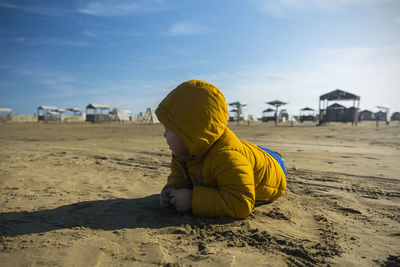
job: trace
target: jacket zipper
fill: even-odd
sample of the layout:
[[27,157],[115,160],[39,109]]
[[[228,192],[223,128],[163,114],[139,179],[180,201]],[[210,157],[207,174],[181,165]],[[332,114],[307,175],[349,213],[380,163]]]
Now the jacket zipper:
[[181,165],[183,167],[185,175],[186,180],[189,185],[192,190],[193,188],[193,183],[188,170],[187,166],[185,162],[182,162]]

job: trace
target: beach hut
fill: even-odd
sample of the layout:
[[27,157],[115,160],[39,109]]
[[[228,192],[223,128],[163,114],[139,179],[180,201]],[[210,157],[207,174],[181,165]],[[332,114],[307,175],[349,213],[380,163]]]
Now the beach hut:
[[375,113],[376,125],[378,128],[378,122],[381,121],[385,121],[388,126],[390,123],[390,118],[391,120],[390,113],[390,109],[386,107],[378,106],[376,107],[380,110],[379,111]]
[[127,109],[115,108],[110,112],[110,116],[112,121],[125,122],[131,122],[132,120],[132,111],[131,111]]
[[0,108],[0,122],[4,122],[12,120],[12,109],[10,108]]
[[400,121],[400,112],[394,112],[391,117],[392,122],[393,121],[397,121],[395,120]]
[[52,106],[42,105],[37,108],[37,114],[38,122],[42,121],[45,122],[60,122],[61,120],[61,113],[59,109],[55,106]]
[[386,121],[386,116],[387,118],[386,112],[381,111],[377,111],[379,112],[374,113],[374,115],[376,119],[376,120],[381,121]]
[[[336,90],[320,96],[319,101],[319,125],[329,122],[341,121],[342,122],[352,122],[352,124],[357,124],[359,119],[358,112],[359,114],[360,97],[354,94],[343,91],[337,88]],[[332,105],[329,105],[329,101],[353,101],[353,107],[347,109],[343,106],[336,103]]]
[[359,121],[370,121],[375,120],[375,116],[373,112],[368,110],[364,110],[359,113]]
[[378,106],[377,107],[380,111],[381,112],[384,114],[380,115],[380,117],[384,117],[384,119],[382,120],[386,121],[386,124],[389,124],[390,122],[390,109],[386,107]]
[[307,107],[302,109],[301,109],[299,113],[299,120],[301,123],[305,121],[309,121],[316,122],[317,120],[316,111],[314,109]]
[[239,122],[242,121],[248,121],[249,123],[249,117],[247,113],[243,108],[245,106],[247,106],[247,104],[242,103],[238,101],[235,102],[227,104],[235,108],[230,111],[230,113],[234,113],[233,114],[229,116],[229,121],[237,121],[238,126],[239,124]]
[[109,111],[110,109],[108,105],[100,104],[88,104],[86,107],[86,121],[89,122],[97,123],[102,122],[109,122],[110,120]]
[[334,103],[326,108],[326,115],[327,121],[332,122],[345,122],[345,115],[346,107],[337,103]]

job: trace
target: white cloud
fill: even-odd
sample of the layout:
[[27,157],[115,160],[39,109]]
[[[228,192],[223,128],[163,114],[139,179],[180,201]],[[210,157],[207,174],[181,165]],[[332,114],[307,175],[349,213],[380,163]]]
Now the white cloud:
[[82,47],[89,46],[89,43],[82,41],[72,40],[57,38],[35,38],[33,39],[28,39],[24,40],[25,45],[26,44],[33,45],[42,45],[61,46],[73,46]]
[[260,11],[264,12],[276,17],[289,17],[300,13],[317,12],[330,12],[353,6],[363,6],[384,3],[392,1],[393,0],[252,0],[252,1]]
[[[62,100],[68,97],[79,96],[83,93],[77,89],[76,84],[79,82],[73,74],[67,73],[60,71],[41,69],[40,68],[13,66],[0,66],[0,68],[7,70],[9,72],[14,73],[18,75],[29,77],[30,80],[35,81],[31,84],[39,85],[40,88],[45,90],[38,90],[36,96],[40,101],[54,99]],[[24,101],[23,97],[18,101]]]
[[63,72],[46,70],[29,68],[24,68],[12,67],[11,71],[18,74],[30,77],[35,80],[44,85],[52,89],[56,89],[62,91],[68,88],[72,88],[72,84],[76,83],[76,78],[70,75]]
[[30,13],[49,16],[62,17],[68,16],[72,14],[69,10],[57,8],[48,6],[44,7],[45,6],[39,6],[36,2],[34,6],[33,6],[17,4],[13,4],[5,2],[0,2],[0,7],[3,8],[15,9],[23,11]]
[[105,36],[113,36],[132,37],[137,37],[142,35],[142,34],[136,31],[126,30],[128,31],[119,30],[105,31],[103,30],[99,31],[87,30],[83,32],[83,34],[89,37],[96,38],[94,37]]
[[97,35],[95,32],[87,30],[88,31],[84,31],[83,34],[89,37],[96,37]]
[[89,46],[89,43],[84,41],[76,40],[72,40],[61,38],[46,38],[48,37],[40,38],[33,38],[17,37],[15,38],[4,38],[0,39],[1,41],[6,42],[22,44],[27,45],[38,45],[59,46],[69,46],[84,47]]
[[176,36],[185,35],[194,35],[205,34],[209,32],[210,30],[206,27],[203,25],[191,22],[186,21],[182,21],[176,23],[171,26],[167,32],[167,35],[172,35]]
[[161,11],[165,9],[164,4],[162,0],[141,0],[137,1],[125,0],[101,0],[97,1],[92,1],[82,7],[78,8],[77,12],[80,13],[95,16],[105,17],[122,16],[137,14],[146,14]]

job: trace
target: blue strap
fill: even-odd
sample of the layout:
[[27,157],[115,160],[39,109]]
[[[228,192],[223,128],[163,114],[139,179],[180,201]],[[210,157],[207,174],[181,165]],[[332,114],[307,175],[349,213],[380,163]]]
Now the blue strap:
[[281,167],[284,172],[285,176],[286,176],[286,168],[282,159],[277,153],[269,149],[259,146],[257,146],[261,149],[266,152],[270,155],[279,163]]

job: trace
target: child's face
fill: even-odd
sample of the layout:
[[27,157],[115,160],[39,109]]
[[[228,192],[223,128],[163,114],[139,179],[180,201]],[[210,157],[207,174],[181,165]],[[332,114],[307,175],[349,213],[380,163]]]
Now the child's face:
[[168,145],[172,152],[175,156],[185,156],[189,155],[189,152],[185,144],[180,140],[178,136],[177,136],[171,131],[167,128],[165,128],[164,136],[166,139]]

